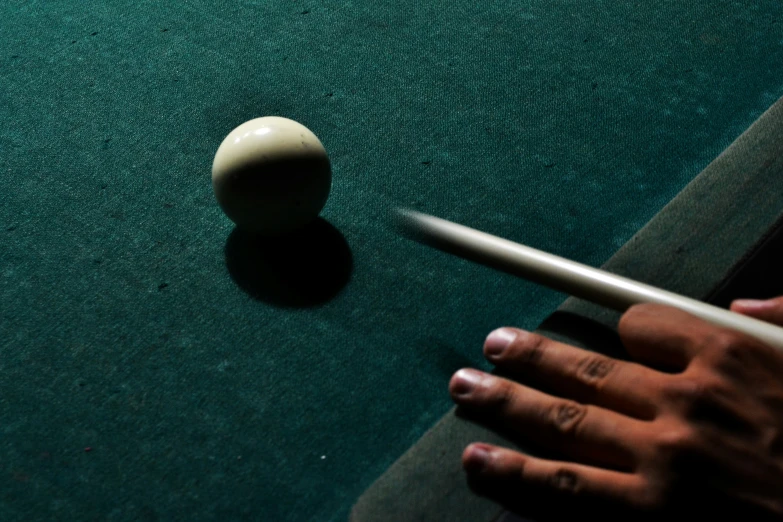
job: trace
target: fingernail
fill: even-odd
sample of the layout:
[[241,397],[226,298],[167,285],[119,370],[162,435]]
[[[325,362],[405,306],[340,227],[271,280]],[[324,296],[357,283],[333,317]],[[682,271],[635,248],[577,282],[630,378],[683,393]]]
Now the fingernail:
[[478,445],[471,446],[464,459],[463,466],[466,471],[470,473],[476,473],[482,471],[488,464],[491,457],[490,452],[484,446]]
[[484,348],[484,352],[487,357],[499,357],[516,338],[517,334],[515,331],[507,328],[502,328],[492,331],[485,341]]
[[743,299],[741,300],[734,300],[733,305],[744,309],[750,311],[762,311],[767,310],[775,306],[775,301],[771,300],[766,301],[764,300]]
[[475,370],[468,369],[458,370],[454,377],[452,384],[452,394],[456,396],[465,397],[471,394],[477,386],[479,386],[484,379],[484,374]]

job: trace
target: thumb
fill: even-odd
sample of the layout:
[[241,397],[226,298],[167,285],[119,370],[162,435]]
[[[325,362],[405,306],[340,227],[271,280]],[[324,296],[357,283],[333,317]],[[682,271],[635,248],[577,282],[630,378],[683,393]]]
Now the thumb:
[[730,309],[735,312],[762,320],[771,323],[783,326],[783,297],[773,298],[775,299],[763,300],[736,300],[732,302]]

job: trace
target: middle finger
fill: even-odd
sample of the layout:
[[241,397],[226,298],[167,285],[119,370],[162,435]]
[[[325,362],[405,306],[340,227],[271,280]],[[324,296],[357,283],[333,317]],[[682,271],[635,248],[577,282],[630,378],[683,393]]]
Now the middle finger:
[[608,466],[624,470],[633,468],[636,461],[636,448],[644,436],[646,423],[602,408],[555,397],[503,378],[475,370],[464,369],[457,372],[452,379],[449,387],[452,397],[457,404],[498,422],[515,433],[551,449],[564,451],[574,458],[581,459],[587,463]]

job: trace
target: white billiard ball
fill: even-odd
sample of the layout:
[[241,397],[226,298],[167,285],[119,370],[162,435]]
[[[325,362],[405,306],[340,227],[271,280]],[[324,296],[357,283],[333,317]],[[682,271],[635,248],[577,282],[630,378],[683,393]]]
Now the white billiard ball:
[[218,203],[227,216],[241,228],[266,236],[282,235],[299,229],[313,221],[324,207],[331,188],[331,167],[325,148],[313,132],[297,122],[283,117],[270,116],[251,120],[242,124],[229,133],[216,152],[212,168],[212,184]]

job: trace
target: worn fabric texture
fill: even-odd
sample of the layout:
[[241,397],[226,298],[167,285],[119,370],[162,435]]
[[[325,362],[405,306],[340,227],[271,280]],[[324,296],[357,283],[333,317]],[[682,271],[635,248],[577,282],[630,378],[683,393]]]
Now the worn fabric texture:
[[[729,148],[711,164],[603,266],[605,270],[688,296],[726,306],[735,298],[767,298],[783,294],[783,168],[783,102],[782,98]],[[525,452],[557,457],[557,452],[545,453],[459,416],[454,409],[393,465],[360,499],[352,513],[352,522],[393,520],[426,521],[470,520],[492,522],[504,511],[490,501],[471,494],[461,467],[460,456],[467,443],[481,441],[513,447]],[[557,340],[624,359],[622,346],[615,330],[620,314],[571,297],[542,323],[536,331]],[[503,521],[517,520],[507,516]]]

